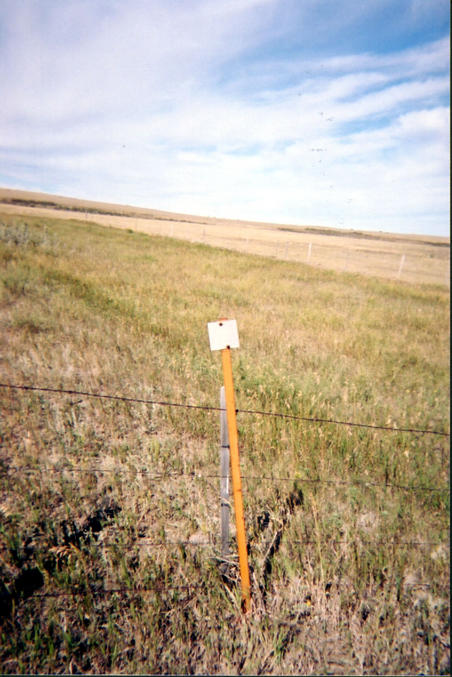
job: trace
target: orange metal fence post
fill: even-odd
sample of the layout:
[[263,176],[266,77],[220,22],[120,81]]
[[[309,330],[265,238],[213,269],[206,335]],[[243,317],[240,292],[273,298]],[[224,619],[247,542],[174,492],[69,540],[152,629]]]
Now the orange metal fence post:
[[211,350],[221,350],[226,404],[227,422],[229,438],[231,473],[236,525],[239,562],[242,590],[242,604],[245,612],[249,612],[251,604],[250,581],[244,517],[242,487],[240,471],[235,399],[233,381],[231,355],[231,348],[238,348],[239,344],[236,321],[232,320],[221,320],[214,323],[208,323],[208,327]]

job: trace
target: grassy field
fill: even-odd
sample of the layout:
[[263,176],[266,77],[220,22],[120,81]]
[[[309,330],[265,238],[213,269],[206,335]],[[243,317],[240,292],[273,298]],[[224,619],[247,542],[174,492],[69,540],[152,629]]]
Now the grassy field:
[[227,249],[301,263],[326,270],[365,274],[387,279],[399,279],[406,282],[436,284],[450,286],[450,238],[430,236],[408,235],[335,229],[316,226],[290,226],[278,224],[267,224],[181,214],[42,194],[0,188],[0,207],[12,214],[22,214],[90,221],[103,225],[132,230],[152,235],[161,235]]
[[[449,437],[382,430],[238,413],[239,435],[252,587],[252,613],[242,615],[236,556],[224,573],[219,552],[219,412],[0,387],[1,408],[0,503],[0,670],[4,673],[38,672],[252,674],[448,674],[450,670],[449,617]],[[0,219],[1,298],[0,381],[193,405],[217,406],[222,382],[220,356],[209,351],[206,322],[230,316],[238,321],[241,347],[232,354],[238,410],[254,410],[449,433],[449,292],[444,284],[417,284],[319,268],[80,221],[5,214]]]

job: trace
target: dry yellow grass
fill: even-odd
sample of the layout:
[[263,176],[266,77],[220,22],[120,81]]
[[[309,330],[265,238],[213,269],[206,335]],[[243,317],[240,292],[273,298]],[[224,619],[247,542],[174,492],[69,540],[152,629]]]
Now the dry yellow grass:
[[401,235],[329,229],[315,226],[288,226],[221,219],[189,215],[75,199],[17,190],[0,189],[0,202],[4,213],[44,216],[95,222],[101,225],[133,230],[151,235],[162,235],[218,247],[285,260],[305,263],[323,269],[370,275],[390,279],[399,279],[405,282],[435,284],[450,286],[450,239],[444,237]]
[[[253,611],[248,620],[241,617],[235,542],[228,577],[223,577],[217,560],[219,527],[219,424],[217,412],[0,387],[0,668],[3,673],[240,674],[449,674],[449,401],[449,293],[445,287],[394,282],[311,267],[77,221],[0,214],[0,381],[195,405],[217,405],[221,379],[220,355],[210,352],[205,323],[222,315],[238,319],[241,346],[233,356],[252,589]],[[398,432],[244,414],[250,409],[398,427]],[[442,435],[407,434],[400,429],[433,429]]]

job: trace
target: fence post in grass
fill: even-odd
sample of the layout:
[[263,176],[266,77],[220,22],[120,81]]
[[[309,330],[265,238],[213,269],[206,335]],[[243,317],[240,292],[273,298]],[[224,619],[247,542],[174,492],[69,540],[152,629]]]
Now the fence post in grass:
[[242,607],[245,612],[250,611],[250,582],[245,527],[239,458],[238,439],[236,416],[236,411],[231,358],[231,348],[239,348],[239,342],[236,320],[227,320],[223,319],[216,322],[207,323],[211,350],[221,350],[226,404],[227,422],[229,438],[231,472],[235,514],[239,563],[242,591]]
[[403,254],[401,258],[398,273],[398,278],[402,277],[401,276],[402,271],[405,261],[405,254]]
[[312,243],[309,243],[308,248],[307,261],[309,262],[311,257],[312,249]]
[[225,570],[227,566],[227,560],[229,556],[229,528],[230,512],[229,489],[229,470],[230,460],[229,439],[227,423],[226,408],[225,389],[223,385],[220,390],[220,492],[220,507],[221,529],[221,555],[223,560],[222,569]]

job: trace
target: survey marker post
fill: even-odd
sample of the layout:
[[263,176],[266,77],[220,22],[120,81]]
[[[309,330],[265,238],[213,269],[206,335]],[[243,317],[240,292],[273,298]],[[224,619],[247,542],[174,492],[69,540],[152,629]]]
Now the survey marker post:
[[226,404],[227,422],[229,437],[232,486],[233,492],[239,562],[242,590],[242,605],[245,612],[250,611],[250,582],[244,517],[242,487],[240,470],[236,410],[232,371],[231,348],[239,348],[239,340],[236,320],[221,319],[215,322],[208,323],[208,331],[211,351],[221,350],[224,383]]

